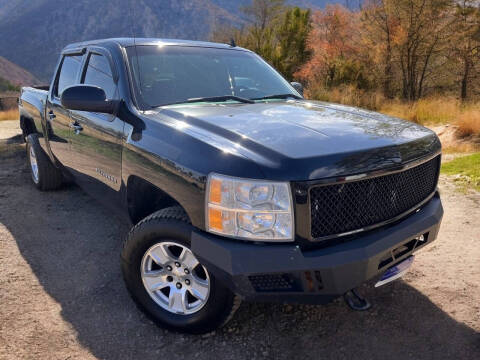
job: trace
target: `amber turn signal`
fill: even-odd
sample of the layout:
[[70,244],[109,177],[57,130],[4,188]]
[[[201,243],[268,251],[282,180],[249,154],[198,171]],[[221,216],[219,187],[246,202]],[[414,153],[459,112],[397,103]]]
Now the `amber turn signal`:
[[219,231],[223,231],[222,211],[218,209],[213,208],[209,208],[209,214],[208,218],[209,226],[212,229]]
[[209,202],[211,203],[220,204],[222,199],[222,184],[221,180],[217,179],[211,179],[210,183],[209,196]]

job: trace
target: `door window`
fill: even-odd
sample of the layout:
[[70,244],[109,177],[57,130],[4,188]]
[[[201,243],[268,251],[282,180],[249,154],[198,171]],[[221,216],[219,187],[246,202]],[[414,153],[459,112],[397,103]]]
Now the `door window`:
[[65,56],[62,63],[60,73],[58,78],[57,85],[55,88],[55,96],[60,97],[64,89],[70,86],[75,84],[77,77],[78,72],[81,64],[82,56]]
[[105,92],[107,99],[113,99],[115,94],[116,86],[115,82],[114,82],[111,70],[110,65],[106,57],[96,54],[92,53],[89,57],[88,63],[84,77],[83,83],[87,85],[93,85],[102,88]]

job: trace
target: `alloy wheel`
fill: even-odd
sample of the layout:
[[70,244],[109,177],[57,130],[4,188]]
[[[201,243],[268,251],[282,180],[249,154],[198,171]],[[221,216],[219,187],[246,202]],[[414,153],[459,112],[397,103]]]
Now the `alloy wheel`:
[[33,180],[36,184],[39,182],[39,174],[37,160],[35,152],[33,146],[30,146],[29,154],[29,158],[31,169],[32,176]]
[[192,314],[198,312],[207,302],[210,292],[210,280],[209,275],[205,267],[201,265],[190,249],[180,244],[173,242],[162,242],[154,245],[147,250],[143,257],[141,264],[141,276],[144,287],[152,299],[164,309],[172,313],[184,315]]

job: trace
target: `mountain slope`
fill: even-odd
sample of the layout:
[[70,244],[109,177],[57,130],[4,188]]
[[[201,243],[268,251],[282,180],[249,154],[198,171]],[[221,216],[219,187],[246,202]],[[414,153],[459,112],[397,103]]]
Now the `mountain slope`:
[[[342,5],[347,6],[353,9],[358,8],[362,1],[363,0],[298,0],[287,0],[286,3],[290,5],[306,8],[323,9],[327,4],[337,3]],[[251,0],[211,0],[216,4],[231,12],[238,12],[241,7],[251,3]]]
[[16,86],[25,85],[33,85],[41,83],[36,77],[26,70],[0,56],[0,78],[3,79]]
[[207,37],[212,23],[238,23],[240,19],[207,0],[162,1],[154,0],[141,0],[133,2],[129,0],[111,0],[107,1],[87,0],[80,1],[66,0],[38,0],[33,2],[25,0],[15,0],[23,5],[15,6],[9,14],[3,14],[0,19],[0,55],[28,69],[45,81],[50,77],[59,53],[63,47],[69,43],[88,39],[129,36],[134,32],[136,36],[169,37],[175,38],[202,39]]
[[[246,21],[240,11],[241,6],[251,3],[251,0],[130,0],[110,0],[106,1],[90,0],[0,0],[0,55],[27,69],[43,81],[49,81],[59,54],[62,48],[69,43],[91,39],[127,36],[137,36],[192,39],[207,39],[212,28],[224,24],[242,25]],[[293,5],[323,7],[327,0],[289,0],[288,3]],[[330,2],[345,2],[339,0]]]

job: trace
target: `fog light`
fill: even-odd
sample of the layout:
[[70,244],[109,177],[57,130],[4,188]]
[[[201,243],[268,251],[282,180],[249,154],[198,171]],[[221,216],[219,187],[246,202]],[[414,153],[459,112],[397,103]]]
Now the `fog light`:
[[425,240],[425,239],[424,235],[421,235],[415,238],[415,240],[417,240],[419,242],[424,242]]

